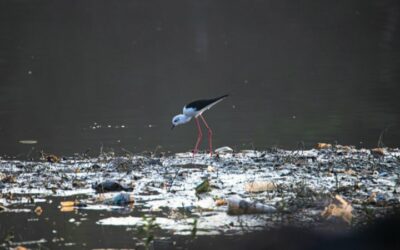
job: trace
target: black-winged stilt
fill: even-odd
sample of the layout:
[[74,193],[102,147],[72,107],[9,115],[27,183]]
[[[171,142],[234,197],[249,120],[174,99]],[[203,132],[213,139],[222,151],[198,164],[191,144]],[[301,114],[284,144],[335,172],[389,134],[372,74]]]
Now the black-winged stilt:
[[172,122],[172,130],[176,126],[187,123],[194,117],[195,119],[198,130],[198,136],[197,141],[195,147],[193,151],[193,155],[197,153],[199,145],[202,139],[202,131],[198,119],[199,116],[208,130],[209,147],[210,151],[210,155],[212,155],[212,131],[205,120],[202,114],[205,111],[209,109],[227,97],[229,95],[224,95],[219,97],[211,99],[201,100],[197,100],[190,103],[184,106],[183,110],[183,114],[180,114],[173,117]]

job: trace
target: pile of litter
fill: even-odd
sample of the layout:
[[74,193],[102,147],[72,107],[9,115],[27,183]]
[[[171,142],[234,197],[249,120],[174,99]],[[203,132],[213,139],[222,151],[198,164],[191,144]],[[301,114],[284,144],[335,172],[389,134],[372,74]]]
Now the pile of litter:
[[[370,219],[387,215],[400,206],[400,149],[357,149],[353,147],[322,144],[315,149],[298,151],[278,150],[260,151],[246,150],[236,153],[228,147],[219,148],[216,155],[211,157],[207,154],[199,154],[194,157],[191,153],[181,153],[169,156],[134,155],[123,157],[112,157],[102,156],[90,159],[66,158],[57,157],[57,161],[53,161],[53,157],[41,162],[35,162],[0,160],[0,213],[18,212],[21,204],[38,202],[53,196],[65,197],[66,201],[59,204],[60,213],[74,211],[105,210],[116,211],[115,216],[99,219],[96,224],[137,227],[145,223],[142,216],[154,216],[156,224],[163,230],[177,234],[193,234],[194,227],[197,234],[234,234],[283,225],[314,226],[340,222],[350,226],[366,224]],[[35,213],[42,213],[41,209],[36,208]],[[124,214],[118,213],[122,207]]]

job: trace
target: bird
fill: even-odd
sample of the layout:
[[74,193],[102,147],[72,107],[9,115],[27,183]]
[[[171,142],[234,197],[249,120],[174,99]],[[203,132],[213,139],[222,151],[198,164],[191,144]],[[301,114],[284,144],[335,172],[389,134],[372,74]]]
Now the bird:
[[210,156],[212,156],[212,131],[203,116],[203,113],[208,110],[215,105],[225,99],[228,95],[226,94],[215,98],[198,100],[191,102],[183,107],[183,113],[177,115],[173,117],[172,121],[172,125],[171,130],[175,127],[189,122],[194,117],[198,130],[198,135],[194,150],[193,151],[193,157],[198,151],[198,147],[202,139],[202,132],[198,117],[200,117],[208,131],[209,148],[210,152]]

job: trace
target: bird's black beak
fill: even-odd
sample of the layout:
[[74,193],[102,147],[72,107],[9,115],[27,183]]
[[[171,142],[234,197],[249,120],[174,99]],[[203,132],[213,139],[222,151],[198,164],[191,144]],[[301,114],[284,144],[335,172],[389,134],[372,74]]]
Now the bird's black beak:
[[173,130],[175,126],[176,125],[172,125],[171,130]]

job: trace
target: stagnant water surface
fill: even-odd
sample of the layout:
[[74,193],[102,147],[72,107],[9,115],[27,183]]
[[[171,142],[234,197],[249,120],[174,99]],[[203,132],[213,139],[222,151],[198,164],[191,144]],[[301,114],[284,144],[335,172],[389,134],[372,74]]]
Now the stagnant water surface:
[[18,1],[6,0],[0,3],[0,155],[9,154],[24,157],[32,152],[32,145],[20,145],[19,140],[36,140],[34,155],[40,150],[67,155],[88,151],[93,156],[97,156],[101,146],[120,152],[124,149],[134,152],[153,150],[159,145],[166,151],[181,152],[189,149],[194,145],[196,133],[194,122],[170,131],[172,115],[180,113],[184,104],[196,99],[207,98],[228,94],[232,95],[205,114],[214,131],[215,145],[228,145],[238,148],[264,148],[272,147],[297,148],[299,144],[312,145],[319,141],[324,141],[368,147],[376,146],[380,133],[387,129],[383,142],[395,148],[400,140],[399,64],[400,52],[400,2],[391,0],[314,2],[304,1],[191,1],[94,1],[60,0]]

